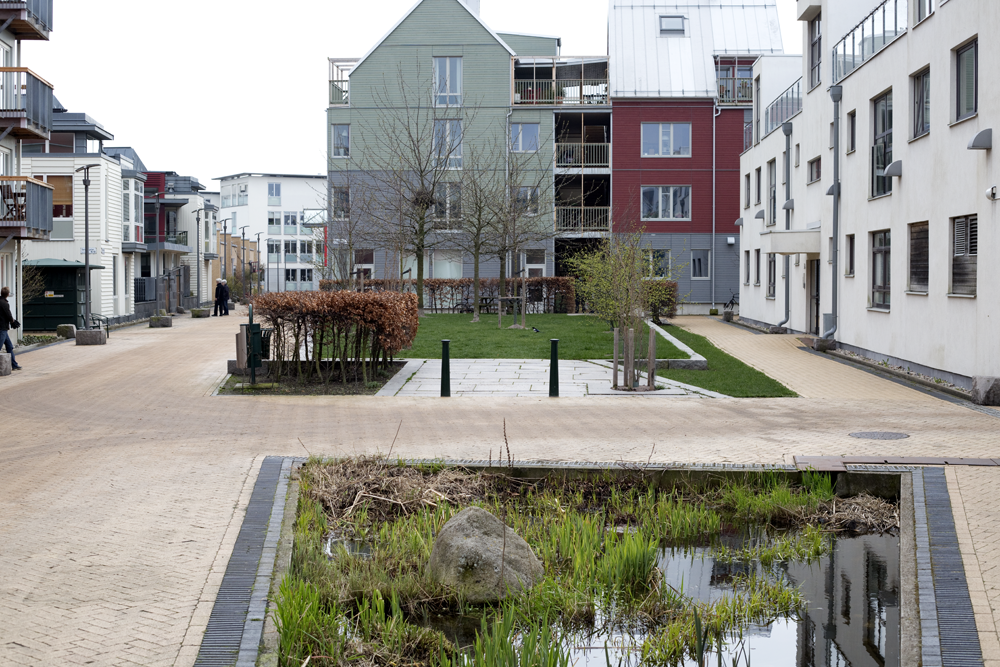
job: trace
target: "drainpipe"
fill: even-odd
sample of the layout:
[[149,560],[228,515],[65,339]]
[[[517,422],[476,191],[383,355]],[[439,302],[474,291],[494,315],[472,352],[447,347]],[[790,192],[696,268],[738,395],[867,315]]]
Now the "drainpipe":
[[711,291],[712,309],[716,308],[716,267],[717,263],[716,250],[716,158],[717,154],[716,145],[716,119],[721,114],[721,110],[718,105],[718,98],[716,97],[713,107],[713,157],[712,180],[712,241],[710,257],[711,287]]
[[837,85],[830,87],[830,95],[834,103],[834,145],[833,168],[833,218],[832,231],[834,241],[832,245],[831,315],[832,319],[832,327],[823,334],[823,338],[832,339],[838,327],[838,271],[839,237],[840,180],[840,165],[839,161],[840,149],[839,120],[840,102],[842,98],[842,86]]
[[[790,163],[791,160],[790,142],[793,126],[791,122],[786,122],[781,125],[785,138],[785,162],[784,166],[785,176],[785,198],[786,204],[791,198]],[[790,319],[790,256],[784,255],[784,278],[785,304],[784,319],[776,325],[782,328]],[[785,208],[785,231],[790,230],[790,219],[791,211]]]

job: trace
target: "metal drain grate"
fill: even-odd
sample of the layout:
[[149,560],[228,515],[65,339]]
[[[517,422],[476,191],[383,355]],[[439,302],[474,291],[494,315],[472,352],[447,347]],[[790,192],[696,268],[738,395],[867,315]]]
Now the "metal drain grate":
[[897,440],[909,438],[908,434],[896,432],[873,431],[871,432],[858,432],[850,433],[851,437],[862,439],[879,440]]

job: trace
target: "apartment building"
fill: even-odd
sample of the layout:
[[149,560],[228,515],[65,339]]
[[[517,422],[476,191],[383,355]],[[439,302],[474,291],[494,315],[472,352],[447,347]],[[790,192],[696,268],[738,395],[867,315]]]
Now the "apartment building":
[[[23,65],[21,45],[23,41],[48,41],[53,27],[53,0],[25,0],[18,2],[0,2],[0,64],[4,68],[0,75],[0,193],[0,284],[12,288],[10,302],[14,317],[24,322],[24,304],[21,290],[25,241],[46,241],[52,229],[52,209],[53,187],[32,178],[30,170],[25,170],[21,160],[21,145],[24,140],[48,140],[52,130],[53,86]],[[20,339],[23,327],[10,334]]]
[[644,230],[644,240],[650,247],[650,275],[656,277],[673,276],[685,300],[680,309],[683,313],[705,313],[738,291],[740,240],[731,223],[739,215],[740,163],[744,129],[759,93],[753,86],[752,69],[759,56],[783,53],[775,0],[699,0],[682,4],[639,4],[622,0],[612,0],[609,12],[610,95],[613,106],[614,143],[612,149],[614,231]]
[[321,175],[272,174],[247,172],[218,178],[220,185],[220,219],[225,221],[232,236],[228,245],[240,253],[227,252],[223,259],[227,275],[242,275],[243,257],[242,237],[253,241],[253,248],[267,248],[266,261],[262,267],[259,262],[246,265],[248,273],[263,291],[306,291],[318,289],[323,263],[325,225],[327,204],[327,178]]
[[[1000,355],[995,354],[1000,325],[992,311],[1000,302],[1000,276],[995,262],[978,262],[978,256],[1000,251],[996,223],[997,173],[992,163],[992,126],[1000,109],[998,95],[987,86],[979,87],[987,70],[978,64],[997,61],[997,46],[984,37],[1000,25],[1000,5],[988,0],[850,0],[797,0],[803,43],[800,81],[772,101],[763,101],[763,131],[741,158],[743,214],[738,222],[744,251],[741,258],[741,318],[769,325],[785,324],[791,330],[829,336],[841,348],[970,387],[974,376],[1000,376]],[[789,159],[789,192],[779,185],[771,196],[769,170],[781,172]],[[765,61],[754,74],[764,83],[771,69]],[[766,183],[764,197],[757,197],[758,172]],[[790,153],[785,156],[783,123],[789,134]],[[776,80],[788,76],[772,69]]]

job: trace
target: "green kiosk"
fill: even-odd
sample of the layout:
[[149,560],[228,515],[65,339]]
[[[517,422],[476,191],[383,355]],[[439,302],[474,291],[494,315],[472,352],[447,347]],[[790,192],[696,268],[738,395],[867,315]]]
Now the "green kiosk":
[[[83,262],[57,259],[25,260],[25,267],[35,267],[44,279],[44,292],[24,304],[24,319],[23,326],[25,331],[55,331],[59,324],[75,324],[77,328],[84,328],[85,283],[84,276],[85,266]],[[103,269],[103,266],[91,263],[90,269]]]

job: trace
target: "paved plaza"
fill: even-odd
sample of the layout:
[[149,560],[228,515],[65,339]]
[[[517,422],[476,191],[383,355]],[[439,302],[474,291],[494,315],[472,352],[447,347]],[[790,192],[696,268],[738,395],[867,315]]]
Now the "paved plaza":
[[[173,329],[130,328],[114,331],[107,346],[78,347],[69,342],[18,355],[25,370],[0,380],[5,432],[0,448],[0,665],[192,665],[263,456],[345,455],[388,451],[399,428],[392,455],[419,458],[484,458],[502,444],[504,419],[513,458],[546,460],[663,461],[791,464],[795,455],[1000,457],[1000,418],[876,376],[803,349],[793,336],[762,336],[706,318],[679,318],[677,322],[789,386],[799,398],[741,399],[688,396],[585,396],[551,399],[542,394],[435,397],[213,396],[233,351],[240,312],[230,319],[176,317]],[[949,467],[946,474],[983,651],[988,667],[1000,667],[997,623],[1000,619],[1000,506],[992,495],[1000,482],[1000,467]],[[851,438],[851,431],[907,432],[905,440],[876,441]]]

